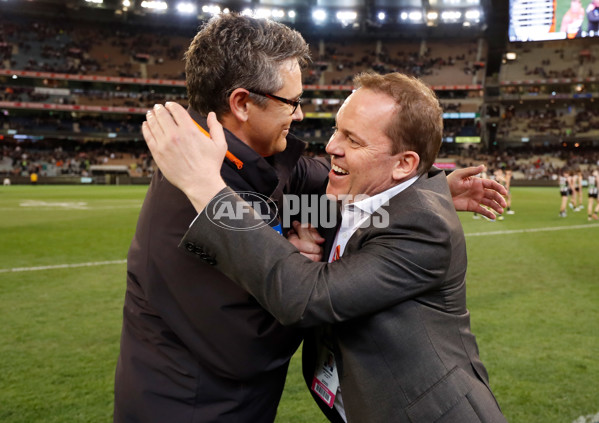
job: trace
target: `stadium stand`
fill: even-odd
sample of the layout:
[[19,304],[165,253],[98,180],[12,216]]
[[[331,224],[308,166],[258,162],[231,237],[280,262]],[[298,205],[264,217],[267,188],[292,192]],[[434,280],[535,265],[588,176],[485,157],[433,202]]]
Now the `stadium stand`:
[[[419,77],[435,89],[444,110],[444,142],[440,156],[460,166],[483,162],[514,168],[514,180],[550,179],[562,167],[596,164],[599,144],[599,108],[594,98],[599,92],[593,69],[599,53],[599,45],[592,39],[505,44],[502,48],[502,63],[494,69],[488,68],[496,53],[495,41],[480,30],[475,36],[459,37],[455,31],[451,37],[427,35],[399,37],[383,33],[379,36],[347,32],[304,31],[314,60],[304,71],[304,122],[294,124],[293,132],[310,143],[309,154],[324,154],[324,145],[330,136],[336,113],[343,99],[352,91],[352,76],[361,71],[391,72],[398,71]],[[145,111],[154,104],[173,100],[186,106],[183,55],[198,25],[159,25],[112,17],[111,25],[86,19],[56,19],[13,11],[0,17],[0,139],[3,143],[3,160],[0,164],[0,174],[26,174],[30,166],[42,166],[41,175],[87,174],[91,165],[108,164],[127,167],[132,175],[147,174],[151,169],[140,131]],[[116,151],[120,159],[82,148],[85,144]],[[27,167],[14,156],[15,151],[24,151],[29,157]],[[87,166],[77,159],[82,150],[87,154]],[[504,52],[516,53],[516,60],[507,60]],[[58,159],[70,166],[55,166]],[[56,144],[65,148],[57,154]],[[14,138],[23,132],[25,138]]]
[[594,39],[580,39],[578,40],[566,40],[536,43],[532,44],[514,43],[512,50],[517,56],[516,60],[507,62],[501,69],[501,79],[507,81],[516,81],[555,78],[582,78],[594,75],[595,62],[599,56],[599,46]]

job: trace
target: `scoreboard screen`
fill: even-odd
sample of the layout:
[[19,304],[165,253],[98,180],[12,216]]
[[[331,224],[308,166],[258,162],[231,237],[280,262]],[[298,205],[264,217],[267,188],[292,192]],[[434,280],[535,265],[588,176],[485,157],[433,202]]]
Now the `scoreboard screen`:
[[599,0],[510,0],[509,42],[557,40],[599,36]]

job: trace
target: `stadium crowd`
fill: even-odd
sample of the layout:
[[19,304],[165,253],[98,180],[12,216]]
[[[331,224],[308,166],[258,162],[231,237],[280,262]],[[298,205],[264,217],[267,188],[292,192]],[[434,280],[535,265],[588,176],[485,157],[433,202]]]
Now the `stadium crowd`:
[[[131,77],[149,77],[143,74],[139,64],[147,62],[151,55],[155,63],[162,64],[168,61],[178,62],[181,69],[181,56],[190,38],[183,36],[175,43],[174,33],[158,33],[149,29],[141,30],[123,25],[115,28],[100,24],[79,23],[67,20],[39,20],[23,18],[18,20],[2,21],[0,25],[0,40],[2,60],[9,69],[75,74],[108,74],[112,76]],[[156,73],[152,76],[164,78],[183,79],[182,69],[176,74],[164,74]]]
[[2,145],[2,156],[0,160],[0,175],[5,177],[18,176],[28,176],[34,173],[40,176],[58,177],[63,176],[91,176],[91,165],[126,165],[131,176],[148,176],[153,172],[152,161],[143,143],[127,143],[111,144],[91,143],[74,143],[69,146],[59,146],[53,147],[51,142],[41,142],[28,145]]
[[[442,90],[438,92],[445,113],[477,113],[477,118],[445,118],[444,138],[450,142],[461,136],[481,137],[483,130],[478,114],[486,118],[496,118],[497,140],[544,139],[550,140],[534,146],[486,154],[476,145],[465,148],[453,142],[444,143],[440,157],[453,160],[458,167],[485,162],[491,167],[510,167],[514,172],[514,179],[541,180],[554,178],[562,168],[584,168],[599,161],[597,149],[585,147],[594,143],[577,144],[575,148],[564,148],[575,143],[577,137],[599,137],[599,107],[592,101],[567,102],[554,94],[572,98],[568,87],[526,83],[501,86],[502,96],[518,100],[525,96],[548,100],[487,106],[485,116],[482,89]],[[0,17],[0,68],[84,75],[98,75],[184,80],[182,56],[195,29],[182,27],[166,33],[155,28],[120,24],[111,29],[104,24],[66,20]],[[139,137],[145,110],[157,103],[173,101],[186,105],[185,87],[148,86],[141,84],[72,84],[54,79],[27,80],[23,83],[7,77],[0,77],[0,101],[81,106],[105,106],[137,109],[124,114],[63,111],[39,112],[35,108],[15,111],[9,108],[0,110],[0,128],[22,131],[34,129],[55,134],[58,140],[61,134],[107,133]],[[371,40],[309,39],[313,62],[304,72],[304,85],[348,85],[356,72],[368,70],[384,73],[398,71],[420,77],[429,84],[483,84],[486,46],[477,39],[449,44],[442,40]],[[3,146],[3,157],[0,171],[4,174],[25,174],[35,171],[43,175],[87,174],[90,165],[125,161],[137,175],[152,173],[146,150],[135,143],[82,143],[75,145],[57,141],[55,145],[22,143]],[[593,75],[593,68],[599,51],[586,40],[574,43],[556,43],[553,49],[544,48],[544,43],[514,46],[519,59],[503,64],[499,80],[504,81],[531,78],[570,78]],[[308,154],[324,154],[323,144],[331,134],[332,119],[340,104],[343,91],[320,91],[305,91],[302,108],[308,118],[294,125],[293,132],[310,143]],[[580,83],[575,94],[596,90]],[[316,118],[309,114],[326,114]]]
[[[42,21],[24,18],[3,21],[0,17],[0,61],[6,69],[86,75],[106,75],[124,77],[184,80],[182,56],[194,31],[183,27],[178,30],[158,31],[154,28],[112,24],[115,28],[109,28],[105,25],[51,20]],[[454,84],[482,83],[485,51],[472,40],[465,40],[458,45],[431,40],[406,43],[391,42],[387,43],[346,41],[327,41],[321,52],[317,48],[322,40],[309,40],[314,63],[304,74],[304,84],[331,84],[340,85],[351,84],[352,75],[360,71],[373,70],[379,73],[400,72],[414,75],[432,84],[447,80],[446,75],[450,68]]]
[[[88,177],[91,165],[126,165],[130,170],[131,176],[149,176],[153,170],[152,160],[144,143],[138,142],[101,143],[94,142],[84,143],[72,143],[55,147],[51,141],[29,142],[6,145],[2,145],[2,157],[0,161],[0,176],[27,176],[33,172],[43,176],[79,175]],[[447,151],[449,144],[443,144],[438,158],[446,162],[454,163],[457,168],[485,164],[490,169],[512,169],[514,180],[546,180],[555,181],[563,169],[589,171],[599,164],[599,151],[594,149],[566,148],[552,146],[511,149],[489,153],[482,152],[480,148],[475,147],[463,148],[456,154],[453,148],[451,153]],[[323,143],[309,143],[305,155],[314,156],[326,156]]]

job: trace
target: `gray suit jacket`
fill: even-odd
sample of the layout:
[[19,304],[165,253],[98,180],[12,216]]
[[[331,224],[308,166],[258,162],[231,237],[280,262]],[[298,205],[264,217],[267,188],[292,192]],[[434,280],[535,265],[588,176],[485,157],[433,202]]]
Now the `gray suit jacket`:
[[[331,263],[315,263],[302,256],[294,247],[250,215],[226,217],[229,228],[261,227],[249,231],[220,229],[214,219],[214,203],[210,204],[184,237],[182,245],[214,263],[216,267],[249,292],[283,324],[308,327],[330,324],[348,422],[460,422],[506,422],[489,387],[487,373],[479,358],[475,336],[470,332],[469,313],[466,307],[466,251],[464,235],[452,202],[444,174],[435,170],[419,178],[411,187],[391,199],[389,206],[383,206],[390,216],[389,227],[360,229],[351,237],[341,260]],[[305,353],[313,357],[303,362],[315,362],[315,351],[310,348]]]

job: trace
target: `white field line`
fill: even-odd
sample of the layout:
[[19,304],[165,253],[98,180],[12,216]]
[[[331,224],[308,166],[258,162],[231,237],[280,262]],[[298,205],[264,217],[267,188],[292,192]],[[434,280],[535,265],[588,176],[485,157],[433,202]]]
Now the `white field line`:
[[[599,227],[599,223],[595,224],[566,226],[538,228],[513,230],[495,231],[472,233],[465,234],[466,237],[481,236],[504,235],[522,233],[529,233],[551,231],[556,231],[574,229],[582,229],[586,228]],[[7,269],[0,269],[0,273],[17,272],[47,270],[67,268],[89,267],[114,264],[122,264],[126,263],[126,260],[111,260],[113,261],[89,262],[85,263],[65,264],[44,266],[26,267]]]
[[97,206],[91,207],[87,206],[75,207],[55,207],[33,208],[30,207],[26,208],[0,208],[0,211],[12,212],[19,211],[34,211],[38,213],[45,210],[50,210],[54,211],[58,210],[75,211],[88,210],[92,211],[99,210],[125,209],[141,209],[141,204],[127,206],[126,205],[116,206]]
[[31,210],[37,212],[45,210],[93,210],[128,209],[141,208],[142,203],[136,200],[132,202],[128,200],[129,204],[122,204],[115,205],[105,204],[97,206],[86,202],[51,202],[27,200],[20,203],[18,207],[4,207],[0,208],[0,211],[24,211]]
[[503,235],[525,233],[543,232],[550,231],[556,231],[576,229],[584,229],[596,227],[599,227],[599,223],[595,223],[593,224],[580,225],[564,226],[551,227],[537,228],[523,229],[513,230],[504,230],[484,232],[470,233],[465,234],[466,237],[482,236]]
[[116,204],[112,206],[110,201],[100,201],[98,206],[83,201],[53,201],[31,200],[21,200],[18,207],[6,207],[0,208],[0,211],[17,211],[32,210],[36,212],[44,210],[90,210],[122,209],[133,208],[141,208],[141,203],[137,200],[130,200],[112,201]]
[[80,263],[70,264],[50,265],[46,266],[26,267],[15,268],[9,269],[0,269],[0,273],[33,271],[44,270],[62,269],[66,268],[91,267],[96,266],[118,264],[122,264],[127,263],[125,259],[121,260],[104,261],[94,262]]

